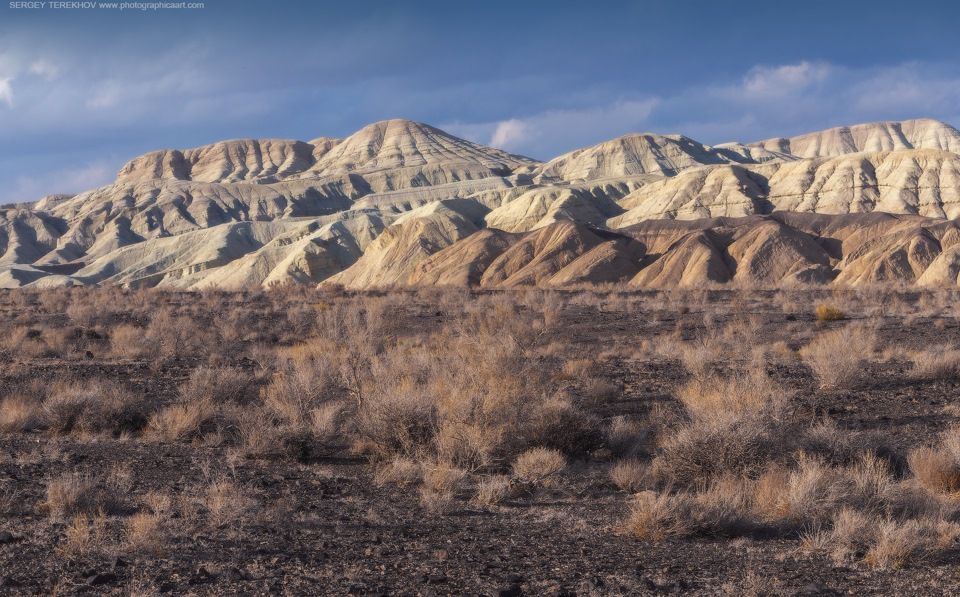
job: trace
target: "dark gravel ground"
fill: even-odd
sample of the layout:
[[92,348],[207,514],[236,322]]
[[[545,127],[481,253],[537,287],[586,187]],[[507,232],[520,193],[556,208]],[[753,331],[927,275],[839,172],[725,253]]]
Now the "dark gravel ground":
[[[953,549],[932,560],[901,570],[884,571],[860,566],[838,567],[827,557],[802,552],[795,537],[681,540],[652,543],[635,540],[621,530],[632,498],[609,481],[610,459],[602,453],[572,464],[559,486],[490,507],[475,506],[465,497],[441,514],[421,507],[417,488],[374,483],[374,467],[344,448],[312,461],[236,459],[222,446],[155,443],[136,438],[56,438],[43,433],[0,435],[0,594],[27,595],[117,594],[122,595],[611,595],[670,594],[713,595],[960,595],[960,551]],[[760,292],[744,306],[733,293],[719,293],[705,305],[678,308],[674,303],[622,312],[589,303],[568,305],[554,333],[581,354],[603,354],[603,379],[618,390],[593,407],[598,415],[644,417],[656,409],[676,409],[671,392],[687,376],[679,362],[657,356],[642,343],[675,334],[690,340],[704,332],[704,310],[712,312],[716,327],[746,317],[755,322],[757,343],[784,342],[793,351],[819,331],[811,316],[787,312]],[[104,544],[84,556],[65,556],[62,549],[68,525],[42,511],[48,482],[69,473],[84,473],[101,478],[124,466],[132,474],[121,498],[132,511],[151,490],[189,498],[220,479],[231,479],[251,501],[238,515],[214,527],[202,517],[171,520],[161,551],[147,555],[127,550],[121,540],[123,516],[108,516]],[[770,375],[794,392],[793,403],[801,417],[827,414],[842,429],[884,431],[905,448],[931,439],[957,421],[960,384],[954,381],[916,381],[907,374],[911,363],[893,360],[870,363],[860,381],[850,389],[821,393],[804,365],[787,357],[768,364]],[[156,400],[168,400],[189,373],[189,365],[173,363],[161,368],[134,361],[9,358],[3,384],[60,375],[113,379]],[[880,320],[879,332],[884,346],[914,349],[959,342],[960,323],[951,316],[886,316]],[[455,318],[413,305],[406,314],[408,326],[424,332]]]

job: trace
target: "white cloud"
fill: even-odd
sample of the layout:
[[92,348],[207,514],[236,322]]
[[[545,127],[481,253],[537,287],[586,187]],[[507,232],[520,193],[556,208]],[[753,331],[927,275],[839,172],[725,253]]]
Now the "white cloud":
[[528,127],[523,121],[515,119],[512,119],[498,123],[490,141],[490,145],[499,148],[519,145],[528,138]]
[[832,67],[824,63],[814,63],[803,61],[797,64],[783,65],[774,67],[759,65],[752,68],[747,74],[738,90],[745,96],[759,98],[780,97],[800,91],[814,84],[822,82],[832,74]]
[[493,147],[544,159],[555,157],[557,147],[581,147],[633,132],[645,130],[648,117],[660,101],[656,98],[648,98],[640,100],[621,100],[605,105],[580,109],[549,110],[523,118],[513,118],[493,123],[467,124],[456,123],[441,125],[444,130]]
[[40,59],[35,61],[30,65],[29,70],[30,73],[46,78],[48,80],[53,80],[59,75],[60,71],[58,66],[44,59]]
[[8,107],[13,107],[13,92],[11,84],[13,78],[0,78],[0,100],[6,103]]

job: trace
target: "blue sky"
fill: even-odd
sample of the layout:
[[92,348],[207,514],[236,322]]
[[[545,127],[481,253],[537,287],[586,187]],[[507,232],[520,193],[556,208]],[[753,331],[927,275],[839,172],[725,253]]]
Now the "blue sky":
[[111,181],[125,161],[153,149],[193,147],[225,139],[343,137],[378,119],[405,118],[423,121],[472,140],[543,159],[631,132],[682,133],[704,142],[747,141],[869,121],[932,117],[960,126],[960,51],[955,32],[960,5],[946,0],[899,2],[812,2],[668,0],[630,2],[372,1],[343,2],[206,0],[199,10],[35,9],[13,8],[3,0],[0,14],[0,203],[33,200],[53,192],[79,192]]

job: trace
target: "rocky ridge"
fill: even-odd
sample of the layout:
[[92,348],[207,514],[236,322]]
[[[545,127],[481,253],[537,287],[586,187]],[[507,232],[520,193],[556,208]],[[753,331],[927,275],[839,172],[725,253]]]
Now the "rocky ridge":
[[545,163],[459,139],[428,125],[400,119],[372,124],[344,139],[226,141],[191,150],[162,150],[136,158],[122,168],[115,183],[77,195],[50,195],[30,207],[16,206],[0,210],[0,287],[100,284],[186,288],[235,288],[289,283],[340,284],[354,289],[416,284],[469,285],[489,287],[623,283],[639,287],[720,284],[838,283],[852,285],[887,281],[955,286],[960,272],[955,218],[960,218],[960,131],[933,120],[873,123],[753,143],[709,146],[680,135],[632,134],[561,156]]

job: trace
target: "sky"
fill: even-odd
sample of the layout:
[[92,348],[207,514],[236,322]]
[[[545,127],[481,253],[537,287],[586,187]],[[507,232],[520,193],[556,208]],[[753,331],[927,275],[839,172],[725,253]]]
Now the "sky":
[[425,122],[472,141],[545,160],[575,149],[635,132],[680,133],[709,144],[789,136],[854,123],[928,117],[960,127],[960,49],[955,32],[960,4],[949,0],[803,2],[687,0],[563,2],[446,0],[432,1],[204,0],[201,8],[114,8],[98,1],[37,6],[0,1],[0,203],[33,201],[51,193],[75,193],[112,182],[123,163],[156,149],[195,147],[227,139],[344,137],[373,122],[397,117]]

